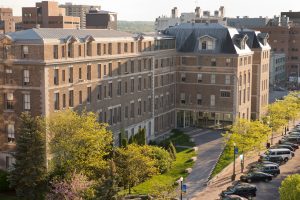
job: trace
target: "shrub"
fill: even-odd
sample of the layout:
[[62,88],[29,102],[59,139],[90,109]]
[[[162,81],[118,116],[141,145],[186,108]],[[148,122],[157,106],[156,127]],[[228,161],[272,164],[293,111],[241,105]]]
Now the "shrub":
[[279,189],[280,196],[280,200],[298,200],[300,197],[300,174],[289,175],[286,179],[283,180]]
[[9,181],[7,180],[8,174],[8,172],[1,170],[0,171],[0,192],[10,191],[8,190],[10,190],[9,185]]

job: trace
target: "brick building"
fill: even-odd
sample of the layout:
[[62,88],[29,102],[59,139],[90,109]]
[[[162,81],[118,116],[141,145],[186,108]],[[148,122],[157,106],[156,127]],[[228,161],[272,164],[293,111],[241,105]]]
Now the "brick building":
[[88,11],[90,12],[86,13],[86,28],[89,29],[110,29],[117,30],[117,13],[113,12],[95,9],[94,8],[90,10]]
[[[11,154],[15,146],[14,142],[18,134],[18,117],[24,110],[36,115],[50,116],[53,112],[70,108],[79,111],[85,109],[96,113],[100,121],[109,123],[115,137],[115,144],[118,145],[119,132],[124,128],[127,138],[136,133],[139,128],[145,128],[148,141],[176,127],[222,125],[230,124],[238,117],[250,119],[252,112],[259,112],[254,116],[259,117],[261,110],[250,110],[254,101],[260,101],[252,96],[257,94],[252,92],[253,84],[258,90],[262,87],[256,86],[266,80],[256,80],[256,84],[252,79],[263,79],[264,75],[257,75],[266,72],[259,70],[253,74],[253,66],[257,64],[261,68],[267,69],[267,58],[270,50],[258,32],[251,42],[257,42],[261,48],[247,46],[250,33],[239,32],[235,29],[216,24],[184,24],[169,29],[163,34],[144,35],[140,34],[132,34],[111,30],[31,29],[0,36],[0,115],[0,142],[1,146],[0,163],[1,168],[9,167],[12,160]],[[257,92],[259,97],[263,96],[262,92]],[[263,59],[258,55],[264,55]]]
[[26,29],[34,28],[38,26],[42,28],[79,28],[80,26],[80,17],[66,16],[65,13],[65,8],[60,8],[58,7],[58,3],[53,1],[43,1],[41,2],[37,2],[35,7],[23,7],[22,10],[22,16],[23,28]]
[[0,33],[5,33],[14,32],[15,30],[15,22],[13,16],[13,12],[11,8],[0,8]]

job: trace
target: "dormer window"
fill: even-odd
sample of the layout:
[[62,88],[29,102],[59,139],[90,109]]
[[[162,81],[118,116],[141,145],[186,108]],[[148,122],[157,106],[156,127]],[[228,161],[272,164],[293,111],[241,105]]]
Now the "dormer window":
[[214,50],[215,48],[215,43],[216,39],[210,36],[206,35],[199,38],[199,50]]

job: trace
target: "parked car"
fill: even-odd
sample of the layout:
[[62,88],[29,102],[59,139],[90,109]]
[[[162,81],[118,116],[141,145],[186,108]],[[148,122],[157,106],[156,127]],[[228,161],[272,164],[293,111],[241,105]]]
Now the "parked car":
[[272,164],[265,164],[263,165],[258,165],[258,166],[251,169],[250,168],[250,172],[258,172],[256,171],[262,172],[273,175],[274,176],[278,176],[276,175],[280,174],[280,170],[278,165],[274,164],[276,165]]
[[284,144],[289,145],[296,149],[299,149],[299,145],[294,143],[288,142],[284,142],[280,144]]
[[236,183],[238,184],[229,187],[220,194],[220,195],[222,198],[227,196],[230,195],[238,195],[242,197],[248,198],[248,199],[256,196],[256,193],[257,189],[255,185],[244,183]]
[[284,148],[289,149],[289,150],[294,152],[296,149],[296,148],[290,145],[286,144],[277,144],[279,145],[275,145],[275,146],[271,148]]
[[291,151],[287,149],[280,148],[278,149],[271,149],[267,150],[264,154],[261,155],[262,159],[264,157],[282,157],[285,162],[286,162],[290,159],[293,157],[291,156],[293,156]]
[[226,195],[225,197],[221,197],[221,199],[219,200],[246,200],[248,199],[237,195]]
[[285,137],[278,142],[280,143],[289,142],[297,144],[300,144],[300,137],[288,136],[289,137]]
[[284,159],[280,156],[275,157],[271,157],[267,156],[265,157],[260,157],[258,161],[259,162],[270,162],[275,163],[279,165],[281,165],[285,163]]
[[260,172],[254,171],[256,172],[249,172],[248,174],[244,175],[243,174],[240,178],[241,181],[250,183],[252,182],[259,181],[263,181],[267,182],[271,181],[273,176],[271,174],[263,173],[265,172]]

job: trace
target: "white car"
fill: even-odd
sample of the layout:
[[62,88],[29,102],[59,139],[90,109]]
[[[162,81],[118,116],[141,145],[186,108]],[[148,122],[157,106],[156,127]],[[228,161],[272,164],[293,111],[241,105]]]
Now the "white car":
[[282,159],[286,162],[290,159],[292,158],[292,152],[288,149],[281,148],[279,149],[271,149],[267,150],[264,154],[261,155],[262,158],[268,157],[272,158],[270,157],[282,157]]

